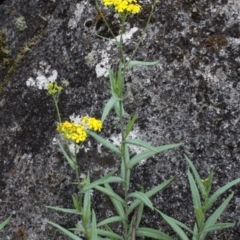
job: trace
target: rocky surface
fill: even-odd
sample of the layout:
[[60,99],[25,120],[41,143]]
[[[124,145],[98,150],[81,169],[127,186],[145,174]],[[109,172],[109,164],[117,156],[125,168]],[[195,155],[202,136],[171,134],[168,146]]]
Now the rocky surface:
[[[0,200],[0,221],[12,214],[12,220],[0,234],[2,239],[21,240],[63,240],[68,239],[43,221],[49,219],[65,227],[72,227],[78,222],[76,217],[47,210],[44,205],[52,205],[71,207],[71,194],[76,190],[71,184],[74,180],[74,176],[58,149],[55,139],[58,137],[55,131],[56,114],[52,100],[38,84],[40,80],[57,77],[57,82],[65,86],[60,102],[60,107],[64,120],[73,114],[79,115],[88,114],[99,118],[104,105],[109,97],[109,93],[106,75],[106,68],[116,63],[117,51],[114,45],[96,36],[96,33],[107,37],[111,36],[104,25],[93,1],[15,0],[10,1],[2,0],[0,4],[0,88],[1,92],[0,103]],[[182,154],[188,154],[204,179],[212,167],[215,167],[214,190],[232,180],[240,177],[240,80],[240,5],[238,0],[159,0],[143,42],[135,58],[139,60],[161,60],[155,67],[137,67],[128,72],[126,83],[129,89],[126,101],[126,112],[132,116],[136,111],[140,117],[133,132],[137,137],[150,142],[155,146],[170,143],[184,142],[184,147],[161,154],[140,165],[133,172],[131,189],[138,189],[143,184],[147,189],[175,175],[177,180],[152,200],[157,208],[185,223],[192,227],[194,219],[191,207],[192,203],[186,176],[186,163]],[[79,165],[83,173],[90,169],[93,180],[118,165],[118,160],[103,148],[98,152],[96,142],[91,139],[79,153]],[[222,222],[236,222],[236,227],[209,235],[208,239],[235,240],[240,237],[240,187],[231,188],[236,193],[228,208],[221,217]],[[151,8],[147,0],[143,5],[141,14],[131,17],[126,27],[127,37],[124,50],[130,55],[143,29]],[[147,210],[143,224],[174,234],[158,215]],[[97,209],[98,216],[102,217],[110,212],[111,206],[100,194],[94,193],[94,203]],[[106,121],[102,135],[115,140],[119,133],[113,115]],[[119,21],[115,15],[107,9],[103,10],[116,36],[119,30]],[[228,196],[229,191],[222,199]]]

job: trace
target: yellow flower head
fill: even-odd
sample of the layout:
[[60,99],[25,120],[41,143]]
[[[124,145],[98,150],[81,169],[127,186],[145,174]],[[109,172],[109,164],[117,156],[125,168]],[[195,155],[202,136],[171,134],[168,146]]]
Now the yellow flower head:
[[87,134],[86,129],[89,129],[95,131],[101,131],[102,127],[102,123],[101,120],[98,120],[92,117],[85,116],[81,118],[81,122],[83,123],[77,123],[66,121],[57,125],[57,131],[59,132],[63,135],[68,139],[78,144],[83,142],[87,139],[88,135]]
[[50,95],[54,95],[59,94],[62,90],[63,88],[56,83],[49,83],[47,86],[48,94]]
[[141,9],[141,7],[137,2],[136,0],[102,0],[103,4],[106,6],[113,6],[118,13],[130,13],[132,14],[139,13]]

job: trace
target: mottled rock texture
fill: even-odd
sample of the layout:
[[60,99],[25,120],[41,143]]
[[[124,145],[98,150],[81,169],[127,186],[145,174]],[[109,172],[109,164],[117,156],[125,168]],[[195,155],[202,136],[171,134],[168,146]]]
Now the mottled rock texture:
[[[0,5],[0,13],[1,49],[6,49],[0,52],[0,83],[1,87],[0,106],[0,221],[12,214],[11,221],[0,235],[5,240],[63,240],[68,239],[58,231],[45,223],[44,219],[50,219],[65,227],[73,227],[78,221],[77,217],[59,213],[46,209],[43,205],[52,205],[71,207],[71,195],[76,189],[71,184],[74,180],[74,176],[54,142],[54,138],[58,137],[55,131],[56,114],[52,100],[45,91],[25,85],[30,76],[34,79],[40,74],[49,77],[55,69],[58,74],[57,82],[68,85],[61,96],[60,107],[63,119],[68,119],[71,114],[88,114],[100,118],[103,107],[110,95],[106,78],[100,76],[106,66],[116,63],[117,51],[115,46],[95,35],[97,33],[106,37],[111,37],[96,9],[94,1],[38,0],[1,0]],[[153,198],[154,206],[192,227],[194,219],[191,198],[186,176],[186,163],[183,156],[184,152],[192,159],[202,177],[206,177],[211,168],[215,167],[213,190],[240,176],[240,5],[238,0],[159,0],[143,42],[136,56],[136,60],[161,60],[155,67],[137,67],[128,72],[126,83],[129,89],[125,103],[127,113],[131,115],[137,112],[139,116],[135,130],[139,138],[149,141],[155,146],[170,143],[184,142],[184,146],[149,159],[145,164],[137,166],[132,177],[132,189],[138,189],[142,184],[148,189],[175,175],[176,181]],[[80,168],[84,174],[90,169],[93,180],[120,164],[118,159],[102,147],[102,153],[98,153],[96,141],[91,140],[86,153],[83,148],[78,155]],[[208,239],[231,240],[240,239],[240,185],[231,189],[235,192],[234,198],[221,218],[222,222],[236,222],[235,227],[209,235]],[[134,27],[139,28],[125,44],[125,50],[130,55],[143,29],[151,8],[148,1],[143,3],[141,14],[129,18],[126,31]],[[175,237],[173,232],[156,213],[147,211],[142,225],[161,229]],[[111,204],[101,195],[95,192],[93,203],[100,218],[111,212]],[[103,136],[112,137],[119,133],[112,114],[104,125]],[[113,13],[104,8],[105,14],[115,34],[119,32],[119,21]],[[221,197],[226,198],[231,191]]]

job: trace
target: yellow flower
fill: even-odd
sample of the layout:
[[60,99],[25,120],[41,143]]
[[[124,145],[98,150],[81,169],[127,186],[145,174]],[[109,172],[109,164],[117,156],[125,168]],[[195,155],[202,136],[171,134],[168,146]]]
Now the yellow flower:
[[101,120],[98,120],[92,117],[85,116],[81,118],[81,122],[83,123],[71,123],[73,122],[66,121],[57,125],[57,131],[61,133],[63,135],[68,139],[78,144],[84,142],[87,138],[88,136],[86,132],[86,129],[89,129],[95,131],[101,131],[102,127],[102,123]]
[[105,6],[113,6],[118,13],[133,13],[131,14],[139,13],[141,9],[141,7],[137,2],[136,0],[102,0],[102,1]]

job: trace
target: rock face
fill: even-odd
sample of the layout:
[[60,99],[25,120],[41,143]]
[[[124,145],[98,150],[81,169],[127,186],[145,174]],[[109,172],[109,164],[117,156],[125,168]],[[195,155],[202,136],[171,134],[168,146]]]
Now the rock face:
[[[71,114],[82,115],[87,114],[100,118],[103,107],[110,95],[105,71],[117,61],[117,49],[113,44],[96,36],[111,37],[100,16],[93,1],[15,0],[10,1],[2,0],[0,4],[0,120],[0,212],[1,220],[12,214],[12,220],[0,234],[0,238],[15,240],[62,240],[67,238],[44,222],[47,218],[67,228],[74,227],[78,218],[46,209],[44,205],[71,207],[71,195],[76,189],[71,184],[75,178],[60,152],[54,140],[58,137],[55,130],[56,114],[53,103],[44,89],[39,89],[40,83],[48,78],[56,78],[65,88],[60,100],[60,108],[63,119],[67,120]],[[175,175],[176,181],[153,198],[155,207],[192,227],[194,218],[190,193],[185,172],[187,167],[183,156],[184,152],[192,159],[202,178],[206,177],[212,167],[215,167],[213,190],[240,176],[240,39],[240,5],[238,0],[159,0],[146,34],[135,59],[140,60],[161,60],[155,67],[137,67],[128,72],[126,84],[129,89],[126,100],[126,112],[132,116],[136,111],[139,116],[134,132],[137,137],[148,141],[155,146],[171,143],[184,142],[184,147],[161,154],[136,167],[132,176],[132,189],[139,189],[142,185],[148,189]],[[96,141],[90,140],[80,152],[78,157],[80,170],[85,174],[89,169],[93,180],[119,165],[119,161],[103,148],[98,152]],[[221,218],[221,222],[236,222],[235,227],[209,235],[208,239],[233,240],[240,239],[240,187],[231,188],[235,193],[234,198]],[[141,14],[129,18],[126,28],[127,35],[125,45],[125,52],[130,55],[143,29],[151,8],[148,1],[144,1]],[[143,224],[167,232],[173,236],[173,232],[156,213],[146,211]],[[94,193],[93,203],[100,217],[105,216],[112,207],[99,193]],[[119,133],[113,115],[106,121],[102,135],[116,140]],[[104,8],[104,13],[115,35],[119,34],[119,21],[112,11]],[[228,192],[222,199],[228,196]]]

